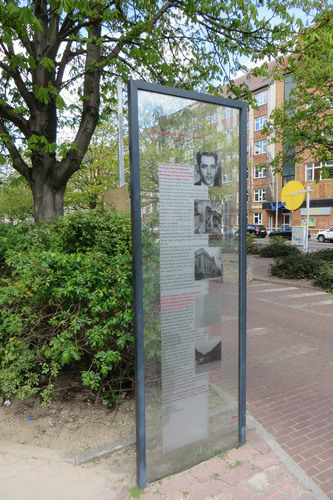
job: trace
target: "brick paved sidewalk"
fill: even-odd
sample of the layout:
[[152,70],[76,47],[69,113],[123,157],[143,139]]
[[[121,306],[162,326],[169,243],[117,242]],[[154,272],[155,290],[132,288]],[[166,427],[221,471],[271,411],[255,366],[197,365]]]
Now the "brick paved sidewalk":
[[333,500],[333,445],[332,344],[332,329],[327,327],[332,323],[333,316],[332,305],[332,295],[321,291],[311,290],[312,285],[305,280],[281,280],[281,288],[269,274],[270,259],[251,257],[254,269],[255,280],[249,284],[248,303],[248,374],[247,407],[256,418],[288,454],[317,484],[328,497]]
[[249,430],[248,435],[248,443],[244,446],[212,459],[181,473],[151,484],[140,496],[140,500],[203,500],[207,499],[222,500],[323,500],[327,498],[304,472],[299,473],[298,466],[289,459],[286,463],[256,430]]

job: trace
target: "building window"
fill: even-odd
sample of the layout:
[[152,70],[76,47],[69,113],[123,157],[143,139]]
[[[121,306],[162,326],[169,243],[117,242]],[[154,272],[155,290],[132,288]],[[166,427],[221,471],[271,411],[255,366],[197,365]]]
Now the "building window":
[[260,202],[265,201],[266,197],[266,189],[258,189],[254,190],[254,201],[256,202]]
[[263,178],[267,176],[267,169],[264,167],[260,168],[255,168],[254,171],[254,178]]
[[282,227],[289,227],[291,224],[291,218],[290,214],[287,214],[283,213],[282,216]]
[[260,212],[255,212],[254,215],[254,224],[262,224],[262,213]]
[[226,107],[227,108],[223,108],[222,114],[222,118],[224,119],[228,118],[232,116],[232,108]]
[[254,149],[254,153],[255,155],[267,153],[267,140],[263,140],[261,141],[255,142]]
[[288,182],[295,179],[295,175],[293,174],[289,175],[283,176],[282,182],[282,186],[283,186]]
[[322,168],[325,167],[327,174],[328,172],[328,177],[326,175],[326,178],[331,178],[333,177],[333,163],[332,161],[324,164],[321,162],[314,162],[306,164],[305,179],[307,182],[323,180],[321,179],[325,178],[322,174]]
[[262,130],[267,123],[267,115],[262,115],[262,116],[255,118],[255,131]]
[[255,95],[255,99],[258,106],[260,106],[266,104],[267,104],[267,90],[260,92],[256,94]]

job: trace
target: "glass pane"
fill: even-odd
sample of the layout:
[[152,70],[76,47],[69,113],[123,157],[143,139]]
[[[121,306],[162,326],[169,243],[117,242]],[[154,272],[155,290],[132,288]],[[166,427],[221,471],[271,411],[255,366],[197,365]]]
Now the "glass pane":
[[184,469],[238,444],[238,244],[237,235],[238,205],[237,201],[239,160],[239,111],[221,106],[139,90],[140,175],[142,219],[146,393],[147,445],[147,480],[151,481]]

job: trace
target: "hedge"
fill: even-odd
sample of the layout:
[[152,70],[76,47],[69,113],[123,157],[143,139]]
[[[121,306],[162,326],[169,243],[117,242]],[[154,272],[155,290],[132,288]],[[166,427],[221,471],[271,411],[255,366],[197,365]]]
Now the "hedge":
[[0,264],[1,268],[0,291],[0,389],[4,399],[13,396],[22,399],[38,394],[46,402],[50,399],[57,377],[65,372],[80,374],[83,386],[87,387],[108,403],[113,405],[120,391],[132,388],[134,376],[132,286],[131,229],[129,216],[111,211],[92,211],[77,213],[43,225],[0,225]]

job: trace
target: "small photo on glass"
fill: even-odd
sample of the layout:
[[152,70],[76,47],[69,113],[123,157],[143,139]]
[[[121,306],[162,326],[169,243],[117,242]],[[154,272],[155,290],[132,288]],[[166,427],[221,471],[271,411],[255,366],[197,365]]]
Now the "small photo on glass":
[[195,280],[199,280],[213,278],[221,278],[221,249],[217,247],[201,247],[195,251],[194,256],[194,268]]
[[221,234],[221,201],[201,200],[194,200],[194,234]]
[[197,341],[195,347],[195,373],[200,374],[209,371],[221,368],[222,352],[222,343],[221,339],[215,339],[209,339]]
[[215,186],[221,186],[221,160],[220,156],[217,152],[205,151],[199,151],[195,153],[194,180],[194,185],[206,186],[210,187]]

